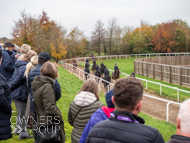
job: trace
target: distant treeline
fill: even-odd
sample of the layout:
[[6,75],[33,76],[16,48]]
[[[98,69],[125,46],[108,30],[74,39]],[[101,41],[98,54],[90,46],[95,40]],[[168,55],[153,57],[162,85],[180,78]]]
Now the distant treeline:
[[175,52],[190,52],[190,28],[186,21],[181,20],[177,19],[159,24],[151,25],[141,20],[141,26],[136,28],[126,26],[122,28],[115,18],[110,19],[106,26],[102,21],[98,20],[95,24],[92,32],[90,37],[85,36],[83,31],[81,31],[78,27],[74,27],[69,33],[66,28],[52,20],[48,17],[46,12],[43,11],[41,15],[37,18],[28,14],[26,14],[24,10],[21,14],[21,18],[17,21],[15,21],[15,25],[12,34],[13,38],[13,42],[20,46],[24,43],[31,45],[37,52],[45,51],[50,53],[52,57],[58,60],[65,58],[77,57],[82,56],[90,56],[92,52],[98,55],[130,54],[143,53],[160,52],[158,53]]

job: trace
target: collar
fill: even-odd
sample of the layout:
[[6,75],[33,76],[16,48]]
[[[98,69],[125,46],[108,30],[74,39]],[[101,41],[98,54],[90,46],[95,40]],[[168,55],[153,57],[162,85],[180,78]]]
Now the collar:
[[172,135],[172,137],[171,138],[182,141],[190,141],[190,137],[183,136],[179,135]]
[[[130,118],[132,121],[136,121],[135,120],[142,124],[146,123],[145,122],[144,119],[130,112],[120,111],[115,111],[117,110],[113,111],[113,112],[115,115],[116,116],[121,116]],[[113,118],[115,117],[110,117],[110,119],[114,119],[117,120],[119,119]]]
[[12,51],[6,50],[5,51],[10,55],[14,54],[13,53]]

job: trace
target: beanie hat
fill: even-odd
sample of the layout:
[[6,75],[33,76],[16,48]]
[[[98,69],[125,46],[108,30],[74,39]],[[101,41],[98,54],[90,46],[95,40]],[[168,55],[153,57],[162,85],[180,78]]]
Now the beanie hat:
[[7,47],[14,47],[14,44],[10,43],[12,42],[7,42],[4,44],[4,48]]
[[51,57],[48,53],[44,52],[41,52],[39,55],[38,59],[42,59],[46,61],[50,60],[51,58]]
[[20,53],[27,53],[30,49],[31,51],[31,46],[27,44],[23,44],[20,49]]
[[114,64],[117,65],[117,63]]
[[111,90],[105,94],[106,104],[107,102],[107,107],[112,108],[114,108],[114,105],[112,101],[113,91],[113,89]]
[[132,71],[132,75],[135,75],[134,71],[133,73]]

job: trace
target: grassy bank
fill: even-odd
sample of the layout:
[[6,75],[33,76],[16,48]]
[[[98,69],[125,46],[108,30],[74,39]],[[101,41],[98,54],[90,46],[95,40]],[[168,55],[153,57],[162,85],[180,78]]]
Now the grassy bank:
[[[64,121],[65,125],[66,139],[66,143],[71,143],[71,139],[72,125],[71,127],[67,120],[68,114],[68,109],[70,104],[74,98],[75,96],[79,91],[83,84],[83,81],[82,81],[77,77],[73,75],[72,75],[63,68],[61,67],[59,67],[59,72],[60,76],[59,80],[60,86],[61,84],[62,95],[61,99],[57,102],[57,105],[61,111]],[[175,133],[175,125],[171,124],[161,120],[155,119],[151,117],[146,115],[147,114],[140,113],[140,116],[144,118],[146,122],[146,124],[154,127],[158,129],[161,133],[165,140],[166,141],[168,141],[171,135]],[[24,140],[20,141],[17,136],[14,135],[13,138],[6,141],[0,141],[3,143],[33,143],[34,140],[32,139]],[[101,101],[106,104],[105,100],[105,96],[101,93]],[[16,111],[14,104],[12,106]],[[12,115],[16,116],[16,113]]]

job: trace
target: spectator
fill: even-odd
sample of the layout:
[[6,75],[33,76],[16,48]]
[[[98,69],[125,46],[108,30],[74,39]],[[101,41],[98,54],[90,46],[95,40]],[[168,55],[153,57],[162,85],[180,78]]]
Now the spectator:
[[81,135],[87,123],[91,116],[95,111],[105,105],[103,103],[99,101],[99,93],[98,86],[95,80],[94,79],[90,79],[86,81],[85,82],[83,86],[73,101],[70,105],[68,113],[68,120],[71,126],[73,126],[73,128],[71,136],[72,143],[79,143]]
[[164,141],[161,135],[158,130],[152,127],[145,125],[144,124],[145,121],[140,117],[138,115],[141,110],[142,106],[143,86],[142,82],[139,80],[135,78],[130,77],[128,78],[123,78],[118,80],[115,85],[113,89],[114,96],[113,101],[115,105],[115,110],[111,115],[110,119],[103,121],[100,122],[93,127],[88,136],[86,142],[89,143],[103,143],[107,142],[116,143],[120,142],[131,143],[164,143]]
[[[51,58],[49,54],[45,52],[43,52],[39,54],[38,59],[38,64],[34,69],[29,72],[28,79],[28,87],[30,94],[30,105],[31,117],[32,115],[34,119],[36,119],[35,116],[35,110],[33,102],[33,92],[31,86],[32,83],[36,75],[38,76],[42,74],[41,73],[40,69],[44,63],[49,62],[49,61]],[[61,88],[59,83],[55,78],[55,86],[54,90],[55,88],[56,101],[58,101],[61,97]],[[37,132],[33,131],[33,135],[36,142],[37,140],[36,133]]]
[[1,69],[1,73],[5,78],[7,81],[12,77],[15,67],[14,61],[13,60],[11,56],[13,53],[12,54],[13,47],[14,45],[10,42],[6,42],[4,46],[4,50],[2,52],[3,56],[2,58]]
[[31,50],[31,46],[27,44],[23,44],[20,49],[20,55],[17,60],[22,60],[25,54],[30,50]]
[[38,63],[38,56],[34,56],[30,59],[32,60],[27,64],[25,74],[24,74],[28,80],[28,75],[30,71],[36,67]]
[[16,62],[18,57],[19,57],[20,54],[18,52],[15,44],[12,45],[14,46],[12,52],[14,54],[11,55],[13,59],[14,62]]
[[176,135],[172,135],[171,139],[166,143],[190,143],[190,99],[186,100],[188,101],[183,102],[180,106],[180,107],[177,119],[177,128]]
[[[15,70],[12,77],[9,82],[11,91],[12,91],[11,94],[12,99],[15,99],[15,103],[17,111],[17,130],[15,133],[17,136],[19,133],[19,139],[23,139],[32,138],[32,136],[28,135],[26,128],[25,116],[26,108],[26,103],[28,96],[28,91],[26,83],[26,78],[24,75],[26,68],[27,63],[31,61],[30,60],[32,57],[37,55],[37,53],[35,51],[31,50],[25,55],[24,56],[23,60],[17,61],[15,64]],[[22,127],[22,131],[20,132],[18,132],[20,127],[21,129]]]
[[106,99],[107,107],[103,106],[99,109],[96,110],[92,115],[90,119],[85,127],[85,129],[84,129],[79,143],[85,143],[86,141],[86,139],[90,131],[93,127],[95,125],[99,122],[110,118],[110,113],[114,111],[114,105],[112,101],[113,94],[113,90],[112,90],[105,94]]
[[[58,124],[60,128],[59,129],[61,140],[58,141],[61,143],[65,142],[64,122],[63,121],[61,113],[59,109],[56,105],[56,98],[54,90],[55,80],[58,76],[58,70],[55,64],[48,62],[47,61],[41,68],[41,76],[36,76],[32,84],[32,90],[34,91],[33,96],[34,96],[34,100],[36,112],[38,124],[38,126],[42,125],[44,126],[45,125]],[[49,141],[46,142],[56,142],[53,140]],[[59,119],[59,120],[55,119],[55,117]],[[43,120],[40,119],[43,117]]]
[[[10,94],[10,90],[9,85],[8,85],[6,80],[0,72],[0,141],[2,140],[6,140],[12,137],[12,132],[10,124],[11,125],[10,119],[11,117],[11,112],[12,108],[11,110],[10,99],[11,101]],[[2,56],[2,52],[0,49],[0,64],[1,66]]]
[[134,77],[135,77],[135,73],[133,71],[131,75],[129,76]]

